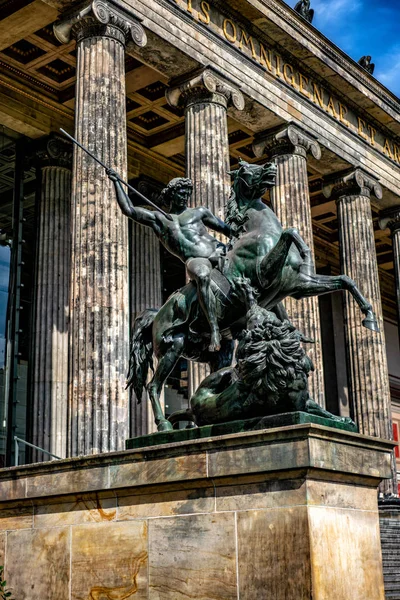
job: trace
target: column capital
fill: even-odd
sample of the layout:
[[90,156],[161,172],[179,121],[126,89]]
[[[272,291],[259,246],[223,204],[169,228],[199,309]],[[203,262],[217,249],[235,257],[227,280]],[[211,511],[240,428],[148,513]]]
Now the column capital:
[[53,27],[55,36],[60,43],[69,43],[74,37],[78,42],[85,38],[99,36],[111,37],[116,39],[125,45],[132,40],[137,46],[142,47],[146,45],[147,41],[147,36],[141,24],[130,16],[103,0],[92,0],[87,6],[65,16],[55,23]]
[[400,205],[388,208],[380,212],[379,219],[379,225],[382,230],[389,228],[392,235],[396,232],[400,232]]
[[290,124],[276,129],[267,131],[257,135],[253,143],[253,150],[255,154],[259,158],[266,154],[271,158],[288,154],[295,154],[306,157],[309,152],[315,159],[319,160],[321,156],[321,150],[318,141],[312,136],[296,125]]
[[382,199],[382,188],[378,181],[359,168],[354,169],[354,170],[335,175],[334,177],[323,186],[323,193],[326,198],[331,198],[338,200],[343,197],[358,196],[364,196],[369,197],[372,195],[378,199]]
[[186,75],[171,82],[171,87],[166,90],[166,98],[169,104],[174,107],[182,106],[186,108],[192,104],[196,104],[204,101],[217,103],[222,105],[226,108],[231,105],[238,110],[244,110],[245,102],[242,92],[210,67],[206,67]]
[[37,140],[35,150],[35,162],[41,168],[49,166],[66,168],[72,170],[72,159],[73,151],[72,144],[65,138],[52,132],[49,136]]

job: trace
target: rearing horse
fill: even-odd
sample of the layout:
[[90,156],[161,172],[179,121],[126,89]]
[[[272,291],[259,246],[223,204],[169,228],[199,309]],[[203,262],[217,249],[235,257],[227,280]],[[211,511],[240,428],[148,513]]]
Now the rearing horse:
[[217,353],[208,352],[207,326],[198,304],[195,284],[190,283],[171,295],[159,311],[147,310],[136,319],[132,338],[130,370],[127,384],[133,386],[139,402],[140,401],[154,353],[158,361],[154,375],[147,387],[156,423],[159,431],[172,429],[172,425],[165,417],[159,401],[162,386],[180,357],[208,363],[213,371],[229,365],[232,359],[233,346],[232,339],[243,329],[246,307],[234,291],[234,279],[246,277],[252,286],[259,292],[258,303],[264,308],[275,311],[280,318],[286,317],[281,301],[289,296],[297,299],[345,290],[351,294],[364,314],[363,326],[375,331],[380,331],[370,303],[362,296],[354,281],[345,275],[329,276],[316,274],[310,250],[295,228],[283,229],[275,214],[261,199],[267,189],[274,185],[276,170],[275,164],[252,165],[240,160],[238,169],[232,172],[232,190],[228,205],[226,222],[230,224],[233,235],[225,261],[218,271],[214,269],[211,285],[218,304],[218,320],[222,339],[221,350]]

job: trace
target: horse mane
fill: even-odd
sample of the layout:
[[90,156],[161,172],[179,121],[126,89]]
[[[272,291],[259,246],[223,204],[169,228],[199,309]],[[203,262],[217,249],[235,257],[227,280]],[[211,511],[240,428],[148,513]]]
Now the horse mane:
[[[231,191],[226,207],[226,215],[225,222],[230,226],[233,240],[239,238],[245,229],[245,225],[248,220],[248,215],[244,214],[246,209],[246,205],[240,208],[237,200],[237,195],[235,191],[235,187],[233,184]],[[230,246],[233,244],[232,240]]]

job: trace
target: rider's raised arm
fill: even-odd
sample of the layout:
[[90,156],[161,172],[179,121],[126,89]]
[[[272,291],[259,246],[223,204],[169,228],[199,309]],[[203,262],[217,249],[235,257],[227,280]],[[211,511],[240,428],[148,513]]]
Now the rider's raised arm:
[[114,184],[117,200],[122,211],[126,216],[139,223],[145,225],[154,229],[158,229],[159,225],[159,220],[157,217],[157,213],[141,207],[135,207],[129,197],[124,190],[119,180],[111,170],[109,176],[109,177]]
[[203,215],[204,215],[202,220],[205,225],[211,229],[228,237],[231,237],[231,230],[230,226],[223,221],[212,213],[208,208],[202,207]]

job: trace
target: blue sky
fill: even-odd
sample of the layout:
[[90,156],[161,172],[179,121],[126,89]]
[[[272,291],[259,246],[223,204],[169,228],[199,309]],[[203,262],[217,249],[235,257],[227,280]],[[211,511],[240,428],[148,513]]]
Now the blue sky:
[[[313,25],[357,62],[362,55],[372,55],[372,61],[375,65],[374,77],[383,84],[397,96],[400,97],[400,0],[311,0],[311,6],[315,11]],[[289,6],[294,7],[298,0],[286,0]]]

